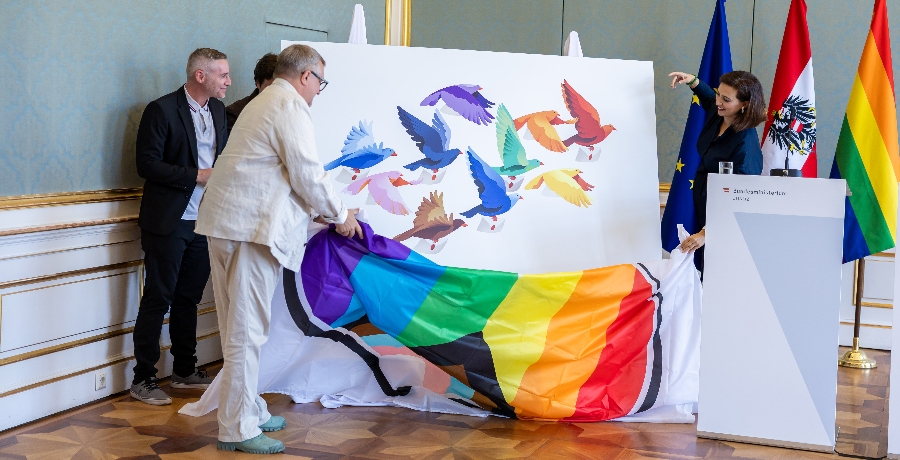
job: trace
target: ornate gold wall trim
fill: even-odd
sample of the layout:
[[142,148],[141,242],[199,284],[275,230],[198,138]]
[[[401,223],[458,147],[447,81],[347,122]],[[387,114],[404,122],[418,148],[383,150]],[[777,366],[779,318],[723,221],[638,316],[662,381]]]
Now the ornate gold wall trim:
[[893,309],[893,304],[887,303],[871,302],[863,301],[862,303],[861,301],[861,306],[865,307],[880,308],[889,309]]
[[4,210],[51,206],[108,202],[141,199],[142,188],[126,188],[124,189],[115,189],[45,194],[0,197],[0,210]]
[[88,274],[125,268],[141,265],[144,261],[140,260],[133,260],[133,261],[88,268],[48,275],[41,276],[0,283],[0,290],[24,285],[50,281]]
[[[2,398],[27,391],[63,380],[96,371],[102,369],[120,364],[134,359],[134,356],[127,356],[96,366],[58,377],[53,378],[2,393],[0,393],[0,398]],[[218,331],[196,338],[198,342],[219,335]],[[171,345],[161,347],[161,353],[171,348]]]
[[[890,329],[893,327],[886,325],[881,325],[873,324],[861,323],[860,326],[863,327],[873,328],[884,329]],[[850,326],[854,326],[854,322],[841,321],[840,324],[843,325]]]
[[[399,32],[399,40],[396,44],[402,46],[410,46],[411,38],[411,23],[412,17],[411,12],[412,0],[395,0],[399,3],[395,4],[392,0],[385,0],[385,45],[391,45],[394,33]],[[393,25],[398,29],[396,32],[392,26],[394,17],[394,6],[399,4],[399,12],[398,23]]]
[[403,4],[402,3],[401,21],[402,25],[401,42],[402,46],[411,46],[411,21],[412,17],[411,10],[412,0],[402,0]]
[[385,0],[385,26],[384,45],[390,45],[391,34],[391,30],[392,0]]
[[[114,338],[120,336],[129,334],[133,332],[134,327],[129,327],[96,335],[69,342],[64,343],[0,359],[0,367],[11,364],[48,355],[54,353]],[[199,317],[216,311],[215,306],[198,309],[197,316]],[[163,324],[169,324],[169,318],[165,318]]]
[[4,230],[0,231],[0,237],[26,234],[57,230],[77,228],[127,222],[138,221],[137,215],[119,217],[86,221],[65,223],[34,227],[27,227]]
[[661,192],[669,193],[671,188],[671,183],[661,183],[663,182],[659,183],[659,192],[663,193]]

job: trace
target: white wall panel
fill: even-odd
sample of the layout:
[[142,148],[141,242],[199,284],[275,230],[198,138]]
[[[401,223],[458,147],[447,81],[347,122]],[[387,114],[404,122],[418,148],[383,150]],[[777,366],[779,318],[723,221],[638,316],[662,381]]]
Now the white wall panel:
[[65,278],[33,287],[29,285],[11,288],[0,294],[0,352],[6,352],[31,345],[47,342],[133,321],[137,314],[137,304],[135,300],[139,298],[139,275],[138,266],[127,270],[105,271],[77,277]]
[[139,240],[133,241],[53,252],[19,258],[0,260],[0,283],[33,278],[110,265],[138,260],[143,258]]
[[[32,256],[48,253],[139,240],[140,236],[140,230],[135,221],[110,224],[73,228],[0,237],[0,261],[14,258]],[[0,217],[5,218],[1,213]]]
[[[35,357],[3,365],[0,369],[0,394],[19,388],[68,375],[81,370],[102,365],[119,359],[133,356],[133,335],[129,332],[124,334]],[[215,334],[218,330],[216,311],[198,316],[197,337],[203,337]],[[171,344],[168,332],[169,325],[164,323],[161,336],[161,348],[168,348]],[[218,335],[214,335],[214,342],[218,341]],[[159,373],[161,377],[169,374]],[[168,354],[167,350],[162,354]]]
[[864,279],[865,283],[864,288],[864,301],[867,300],[878,302],[890,303],[893,298],[894,258],[876,258],[872,257],[866,259]]

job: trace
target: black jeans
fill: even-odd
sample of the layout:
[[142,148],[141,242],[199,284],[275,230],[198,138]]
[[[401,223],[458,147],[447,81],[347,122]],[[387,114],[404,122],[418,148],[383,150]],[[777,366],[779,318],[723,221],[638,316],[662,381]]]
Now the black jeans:
[[170,235],[161,235],[142,230],[142,248],[145,254],[145,284],[133,335],[136,363],[133,383],[138,383],[156,375],[157,371],[155,367],[160,357],[160,339],[164,316],[171,308],[169,329],[172,346],[170,350],[174,358],[173,372],[180,376],[189,376],[195,371],[196,359],[197,306],[210,275],[210,266],[206,236],[194,233],[195,221],[182,220]]

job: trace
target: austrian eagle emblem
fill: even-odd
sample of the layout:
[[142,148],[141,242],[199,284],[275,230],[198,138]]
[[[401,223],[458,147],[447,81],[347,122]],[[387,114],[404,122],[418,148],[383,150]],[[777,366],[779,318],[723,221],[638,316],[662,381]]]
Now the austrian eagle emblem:
[[773,111],[774,120],[767,135],[779,149],[807,156],[811,151],[816,139],[816,109],[810,104],[808,100],[796,95],[792,95],[787,98],[780,110]]

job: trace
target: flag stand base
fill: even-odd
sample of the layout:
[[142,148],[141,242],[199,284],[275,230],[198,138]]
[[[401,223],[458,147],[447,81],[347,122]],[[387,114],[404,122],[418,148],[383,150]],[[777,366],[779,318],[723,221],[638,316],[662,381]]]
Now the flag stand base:
[[877,367],[876,361],[868,357],[865,352],[859,349],[859,338],[854,336],[852,349],[847,351],[839,358],[838,362],[839,366],[852,368],[865,369],[871,369]]
[[853,344],[852,349],[843,354],[838,360],[838,365],[842,367],[861,369],[871,369],[877,366],[875,360],[868,357],[859,347],[862,299],[864,288],[865,262],[865,258],[856,260],[855,267],[854,294],[856,307],[855,313],[854,324]]

